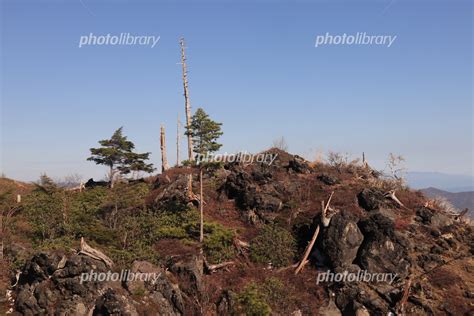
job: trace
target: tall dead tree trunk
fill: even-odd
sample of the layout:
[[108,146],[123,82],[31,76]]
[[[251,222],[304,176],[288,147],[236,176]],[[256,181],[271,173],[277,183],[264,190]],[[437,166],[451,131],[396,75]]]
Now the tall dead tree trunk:
[[176,137],[176,166],[179,166],[180,164],[180,127],[179,129],[180,125],[179,113],[178,112],[177,120]]
[[[191,107],[189,97],[188,85],[187,76],[187,70],[185,52],[185,43],[184,38],[180,38],[181,55],[182,73],[183,85],[185,101],[186,127],[187,134],[188,152],[188,159],[190,162],[194,161],[192,149],[193,149],[192,137],[190,133],[191,131]],[[192,187],[192,176],[191,172],[188,176],[188,185],[187,192],[189,197],[193,196]]]
[[200,243],[204,242],[203,241],[204,235],[204,231],[203,208],[204,203],[203,194],[203,171],[201,167],[199,176],[200,184],[200,199],[199,203],[200,207]]
[[184,92],[185,102],[186,124],[186,129],[188,133],[187,138],[188,146],[188,157],[189,161],[194,161],[192,150],[193,146],[192,141],[192,137],[189,133],[190,133],[191,118],[191,107],[189,97],[188,85],[187,76],[187,70],[185,52],[185,45],[184,38],[181,38],[180,41],[181,52],[182,74]]
[[162,172],[165,172],[169,167],[167,159],[166,148],[165,129],[163,125],[160,128],[160,145],[162,161]]

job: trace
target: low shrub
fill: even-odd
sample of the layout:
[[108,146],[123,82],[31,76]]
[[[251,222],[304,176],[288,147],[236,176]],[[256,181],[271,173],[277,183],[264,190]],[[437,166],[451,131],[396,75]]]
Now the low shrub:
[[257,237],[251,242],[250,255],[251,260],[257,263],[271,264],[275,267],[280,267],[289,265],[292,261],[296,252],[296,241],[290,232],[283,228],[273,225],[265,225]]
[[251,284],[244,288],[244,290],[236,295],[236,305],[233,312],[237,315],[258,316],[264,316],[271,315],[271,308],[267,302],[266,297],[264,293],[255,283],[251,283]]

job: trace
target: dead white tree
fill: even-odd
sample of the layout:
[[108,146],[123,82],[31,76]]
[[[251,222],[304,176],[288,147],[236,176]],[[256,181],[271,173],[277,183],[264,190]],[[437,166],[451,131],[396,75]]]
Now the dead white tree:
[[204,235],[204,226],[203,215],[204,211],[203,207],[204,203],[203,194],[203,171],[201,167],[200,169],[199,179],[200,181],[200,199],[199,203],[200,207],[200,243],[204,242],[203,241]]
[[191,120],[191,108],[188,89],[187,70],[185,52],[185,42],[183,37],[180,40],[181,53],[182,75],[184,92],[185,102],[186,124],[187,135],[188,149],[188,161],[194,161],[192,150],[193,148],[192,137],[190,133],[191,129],[190,130]]
[[165,127],[162,125],[161,124],[160,131],[160,145],[162,161],[162,172],[164,172],[169,169],[168,160],[167,162],[166,146],[165,131]]
[[178,112],[177,119],[176,137],[176,166],[179,166],[180,164],[180,126],[181,122],[180,121],[179,114]]
[[[182,74],[185,103],[186,125],[188,149],[188,159],[190,162],[194,161],[193,152],[193,145],[191,131],[191,108],[189,96],[187,75],[187,71],[185,51],[185,43],[184,38],[181,38],[180,41],[181,54]],[[187,189],[188,191],[188,195],[190,198],[193,196],[192,187],[192,172],[188,176],[188,185]]]
[[[314,245],[319,233],[320,229],[320,225],[318,225],[309,244],[308,245],[305,250],[303,257],[297,267],[295,271],[295,275],[299,273],[309,261],[308,258]],[[332,192],[330,196],[326,205],[325,207],[324,201],[321,202],[322,206],[322,223],[324,227],[330,226],[329,225],[330,221],[332,217],[335,213],[333,211],[331,215],[330,214],[329,216],[327,212],[334,192]]]

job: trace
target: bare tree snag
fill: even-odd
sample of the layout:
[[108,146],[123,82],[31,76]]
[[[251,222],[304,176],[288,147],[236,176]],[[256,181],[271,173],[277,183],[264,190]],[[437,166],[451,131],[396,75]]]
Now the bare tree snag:
[[191,107],[189,97],[188,85],[187,76],[187,70],[185,52],[185,43],[184,38],[181,38],[180,41],[181,52],[182,74],[184,92],[185,102],[186,124],[186,129],[188,133],[187,138],[188,144],[188,161],[193,161],[194,160],[192,152],[193,145],[192,142],[192,137],[189,133],[190,132],[191,118]]
[[330,223],[330,221],[335,212],[333,212],[329,214],[328,214],[327,210],[328,211],[331,200],[334,193],[335,192],[332,192],[329,198],[326,206],[324,205],[324,201],[322,201],[322,215],[321,213],[322,218],[322,222],[324,227],[328,227]]
[[[185,52],[185,43],[184,38],[180,38],[181,55],[182,73],[183,85],[185,101],[186,125],[187,136],[188,150],[188,159],[191,163],[194,159],[192,151],[193,145],[192,141],[192,137],[190,133],[191,129],[190,127],[191,123],[191,107],[189,97],[188,85],[187,76],[187,70]],[[192,195],[192,176],[191,173],[188,177],[188,195]]]
[[165,129],[163,125],[160,128],[160,145],[162,161],[162,172],[164,172],[169,169],[169,167],[167,159],[166,148]]
[[204,235],[204,231],[203,210],[204,199],[203,198],[203,171],[201,167],[199,176],[200,184],[200,199],[199,203],[200,209],[200,243],[204,242],[203,241]]
[[363,152],[362,155],[362,163],[364,168],[368,169],[369,167],[367,160],[366,162],[365,152]]
[[[308,258],[317,238],[320,230],[320,225],[318,225],[316,229],[310,242],[305,250],[304,256],[303,257],[295,271],[295,275],[299,273],[309,261]],[[322,201],[322,214],[321,212],[323,226],[326,227],[330,224],[330,220],[334,214],[328,215],[327,212],[328,209],[334,192],[332,192],[330,196],[326,205],[325,207],[324,205],[324,201]]]
[[83,237],[81,237],[80,249],[79,254],[85,255],[94,259],[102,261],[109,267],[113,267],[113,261],[103,253],[100,251],[93,248],[86,243]]
[[180,123],[181,125],[180,121],[179,114],[178,112],[177,119],[176,137],[176,166],[179,166],[180,164]]

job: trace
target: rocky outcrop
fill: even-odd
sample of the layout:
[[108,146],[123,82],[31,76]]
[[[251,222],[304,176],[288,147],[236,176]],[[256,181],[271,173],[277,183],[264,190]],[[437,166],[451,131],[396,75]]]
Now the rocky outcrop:
[[347,267],[352,264],[357,255],[358,249],[362,242],[364,237],[357,225],[357,218],[346,211],[342,211],[333,216],[331,223],[328,227],[323,229],[321,241],[323,251],[328,259],[331,268],[335,269]]
[[[157,315],[176,315],[193,314],[194,302],[186,293],[182,291],[179,285],[171,280],[185,273],[182,271],[190,271],[195,281],[202,276],[202,271],[190,268],[176,269],[177,275],[166,274],[164,269],[144,261],[134,262],[130,270],[133,273],[147,273],[155,277],[146,280],[138,279],[122,282],[118,280],[100,280],[100,278],[93,278],[87,279],[81,276],[85,273],[111,273],[103,262],[84,256],[75,254],[64,256],[46,253],[40,253],[27,262],[21,272],[18,283],[15,288],[16,299],[15,304],[15,309],[23,315],[140,315],[143,310],[149,309],[155,311]],[[192,289],[199,293],[201,287],[197,286]],[[190,267],[183,263],[181,264],[185,267]]]
[[409,242],[399,235],[395,233],[393,221],[380,213],[374,213],[367,218],[360,221],[358,226],[365,237],[359,249],[356,261],[362,269],[364,269],[371,273],[397,273],[399,279],[404,279],[408,274],[408,269],[410,265],[408,253],[409,247]]
[[376,210],[383,208],[387,208],[394,207],[394,203],[386,198],[384,192],[378,189],[374,188],[366,188],[357,195],[358,201],[360,206],[367,211],[371,211]]
[[283,202],[284,188],[276,182],[268,182],[271,178],[264,167],[255,168],[250,174],[240,166],[234,163],[229,169],[231,172],[227,178],[223,188],[229,198],[235,200],[238,207],[245,211],[254,210],[260,219],[266,220],[268,213],[277,212],[283,207]]

